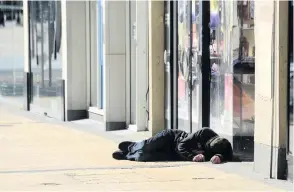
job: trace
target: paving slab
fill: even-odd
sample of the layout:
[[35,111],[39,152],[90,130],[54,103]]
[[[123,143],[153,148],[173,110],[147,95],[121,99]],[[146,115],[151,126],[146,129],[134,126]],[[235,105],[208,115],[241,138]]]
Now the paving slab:
[[199,164],[194,165],[179,167],[153,168],[114,169],[96,170],[65,171],[61,172],[34,173],[28,174],[21,173],[15,174],[0,174],[0,182],[1,190],[24,190],[48,191],[46,190],[62,191],[66,190],[71,191],[87,191],[91,190],[102,191],[285,191],[265,184],[241,177],[234,174],[225,174],[221,171],[212,168],[208,168]]
[[1,152],[0,165],[0,191],[249,191],[286,191],[249,178],[246,178],[236,174],[228,173],[201,163],[183,162],[151,162],[147,163],[126,161],[117,161],[111,158],[111,154],[117,147],[117,143],[109,139],[91,133],[69,128],[61,124],[57,124],[35,120],[0,109],[0,148]]

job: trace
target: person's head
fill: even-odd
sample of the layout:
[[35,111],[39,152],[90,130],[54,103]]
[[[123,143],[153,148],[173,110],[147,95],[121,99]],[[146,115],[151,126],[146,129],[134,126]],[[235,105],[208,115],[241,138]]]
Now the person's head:
[[207,147],[210,148],[211,151],[216,154],[222,154],[222,155],[226,154],[226,159],[231,160],[232,160],[233,156],[232,158],[233,155],[231,143],[225,138],[219,137],[215,137],[213,138],[206,143]]

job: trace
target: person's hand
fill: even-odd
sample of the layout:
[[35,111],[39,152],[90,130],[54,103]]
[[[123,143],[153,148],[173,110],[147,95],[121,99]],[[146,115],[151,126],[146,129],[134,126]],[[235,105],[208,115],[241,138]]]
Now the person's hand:
[[210,159],[210,163],[211,162],[214,164],[220,164],[221,162],[221,160],[219,156],[215,155]]
[[196,155],[193,159],[194,162],[201,162],[205,161],[205,156],[203,154],[200,154]]

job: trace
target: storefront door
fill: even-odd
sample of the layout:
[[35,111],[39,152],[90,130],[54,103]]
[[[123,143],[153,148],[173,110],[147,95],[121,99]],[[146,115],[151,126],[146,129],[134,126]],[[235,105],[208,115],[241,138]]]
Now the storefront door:
[[165,51],[164,55],[165,65],[165,116],[167,128],[173,128],[183,130],[189,132],[193,132],[201,128],[202,124],[201,105],[202,78],[201,71],[201,30],[202,26],[201,11],[201,2],[195,1],[165,1]]
[[[246,2],[224,1],[197,1],[176,1],[165,2],[165,115],[167,128],[172,128],[184,130],[188,132],[194,132],[203,127],[209,127],[232,142],[235,152],[244,156],[246,160],[253,160],[254,116],[254,73],[255,53],[254,30],[254,3],[251,1]],[[250,10],[245,13],[243,15],[243,10]]]
[[61,1],[29,1],[29,24],[30,46],[30,69],[31,85],[30,106],[30,110],[53,117],[60,119],[64,119],[63,90],[61,55]]

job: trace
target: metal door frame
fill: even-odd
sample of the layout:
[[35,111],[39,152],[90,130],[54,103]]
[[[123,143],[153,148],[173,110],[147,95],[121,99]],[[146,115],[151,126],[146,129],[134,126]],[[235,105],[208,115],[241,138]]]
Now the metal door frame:
[[172,119],[171,117],[173,127],[174,129],[178,129],[178,77],[177,79],[178,73],[178,32],[177,34],[178,26],[178,2],[176,1],[171,1],[171,43],[172,41],[171,50],[171,57],[170,55],[171,61],[171,67],[172,69],[171,74],[172,84],[171,82],[172,87],[171,91],[172,95],[172,99],[171,97],[172,102],[171,111],[173,111],[171,115],[172,115]]
[[[289,107],[290,98],[290,94],[289,94],[291,90],[290,89],[290,55],[291,53],[290,48],[291,44],[289,43],[291,39],[290,40],[291,36],[289,35],[291,31],[291,29],[289,28],[293,27],[293,18],[292,21],[290,20],[291,16],[290,14],[292,13],[292,18],[293,16],[293,12],[294,6],[290,4],[293,4],[293,1],[289,1],[288,4],[288,70],[287,74],[288,78],[287,87],[287,104]],[[289,131],[290,119],[289,110],[287,107],[287,120],[288,118],[287,127],[288,127],[287,130],[287,153],[289,156],[290,150],[290,141],[289,143],[290,137],[291,135],[289,133],[290,129]],[[292,30],[292,41],[293,39],[293,28]],[[293,47],[292,48],[292,53],[293,51]],[[293,46],[293,44],[291,45]]]
[[[165,99],[169,98],[169,102],[168,105],[170,106],[170,110],[168,114],[166,114],[166,105],[165,108],[164,112],[165,122],[165,129],[174,129],[173,118],[173,112],[172,108],[173,104],[173,81],[172,77],[173,67],[171,66],[173,62],[173,58],[171,57],[171,53],[173,45],[172,37],[174,36],[172,35],[173,29],[172,31],[173,24],[172,19],[171,19],[173,15],[172,7],[173,5],[172,1],[168,0],[169,1],[164,1],[164,52],[164,61],[165,69],[164,71],[168,70],[169,72],[169,78],[165,77],[164,79],[165,83],[165,88],[168,84],[169,93],[164,92],[164,97]],[[169,116],[170,123],[168,125],[167,123],[166,116]],[[168,30],[169,32],[169,37],[167,38],[166,36]],[[170,29],[167,29],[167,24],[169,28]],[[164,75],[166,75],[166,72],[164,72]],[[164,101],[164,104],[166,104],[166,101]],[[166,84],[167,80],[169,82]],[[166,46],[169,44],[169,47]]]
[[[289,1],[288,4],[288,48],[288,66],[287,77],[288,75],[287,82],[287,106],[289,106],[290,98],[290,66],[290,53],[291,55],[290,47],[291,45],[292,47],[292,53],[293,51],[293,42],[292,42],[292,46],[290,43],[289,44],[291,36],[289,35],[291,31],[291,27],[292,29],[292,41],[293,41],[293,17],[294,5],[293,1]],[[287,169],[287,179],[293,181],[293,151],[291,154],[290,149],[290,137],[293,137],[293,135],[290,135],[290,118],[289,107],[287,107],[287,133],[286,131],[287,137],[286,135],[287,142],[286,149]],[[291,19],[290,19],[292,17],[292,22]]]
[[[202,51],[202,55],[201,59],[202,67],[201,65],[202,77],[202,127],[209,127],[210,125],[210,84],[211,76],[210,55],[209,47],[210,43],[210,29],[209,25],[210,21],[210,1],[202,1]],[[206,65],[202,63],[207,63]]]

